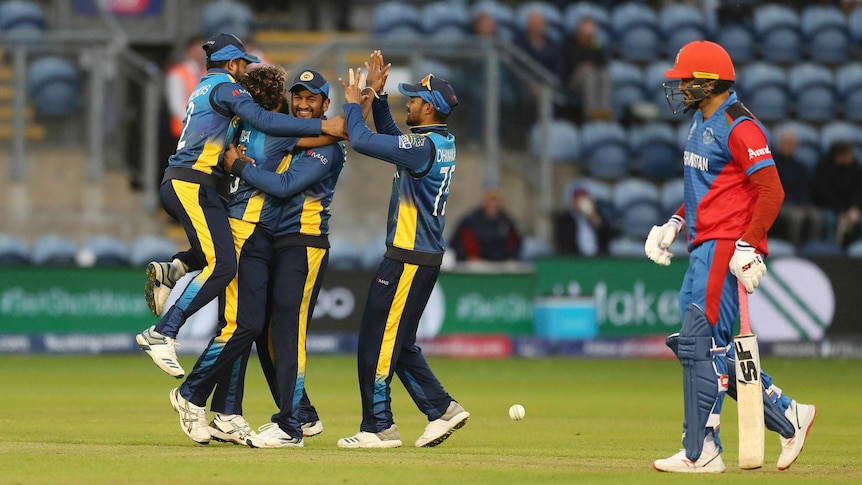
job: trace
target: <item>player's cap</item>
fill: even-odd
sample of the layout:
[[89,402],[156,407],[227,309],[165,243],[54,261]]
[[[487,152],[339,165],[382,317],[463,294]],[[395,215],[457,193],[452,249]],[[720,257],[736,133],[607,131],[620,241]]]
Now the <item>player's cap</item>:
[[233,35],[224,33],[220,33],[212,37],[202,46],[206,54],[207,61],[229,61],[235,59],[243,59],[250,63],[259,63],[261,59],[247,53],[244,45],[240,39]]
[[735,81],[735,71],[732,60],[726,50],[718,44],[708,41],[693,41],[683,46],[679,51],[676,57],[673,68],[665,72],[666,77],[670,79],[709,79]]
[[449,114],[454,107],[458,105],[458,100],[454,90],[450,84],[444,79],[436,77],[432,74],[428,74],[417,84],[409,84],[403,83],[399,84],[398,88],[402,95],[413,97],[419,97],[431,104],[439,112],[445,114]]
[[314,94],[324,94],[328,99],[330,85],[327,79],[317,71],[308,69],[303,71],[296,76],[292,84],[289,86],[288,91],[293,92],[294,88],[301,86]]

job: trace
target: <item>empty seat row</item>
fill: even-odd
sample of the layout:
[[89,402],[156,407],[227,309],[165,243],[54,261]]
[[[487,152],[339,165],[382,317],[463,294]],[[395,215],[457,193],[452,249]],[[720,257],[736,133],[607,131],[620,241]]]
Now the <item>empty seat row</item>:
[[69,238],[59,234],[47,234],[37,237],[29,246],[22,238],[9,234],[0,234],[0,266],[79,266],[83,267],[98,266],[123,266],[144,267],[148,262],[169,260],[178,250],[177,245],[171,240],[157,236],[142,236],[128,244],[116,237],[104,234],[91,237],[79,245]]

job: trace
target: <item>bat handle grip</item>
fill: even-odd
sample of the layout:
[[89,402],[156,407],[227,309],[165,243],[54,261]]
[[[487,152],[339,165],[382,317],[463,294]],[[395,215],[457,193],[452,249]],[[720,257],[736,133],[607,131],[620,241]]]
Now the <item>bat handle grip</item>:
[[740,334],[751,334],[748,303],[748,294],[744,286],[741,281],[737,281],[738,285],[739,304],[740,324]]

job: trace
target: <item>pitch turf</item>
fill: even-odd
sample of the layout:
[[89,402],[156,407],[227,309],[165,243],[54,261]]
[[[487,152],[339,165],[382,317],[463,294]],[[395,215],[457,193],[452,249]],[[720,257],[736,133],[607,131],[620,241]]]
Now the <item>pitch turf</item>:
[[[207,446],[196,445],[182,433],[167,394],[179,382],[160,372],[143,353],[136,355],[85,357],[55,356],[0,356],[0,389],[4,397],[0,419],[0,483],[173,483],[443,484],[630,483],[708,483],[732,480],[736,483],[862,483],[862,444],[858,430],[862,391],[859,361],[764,360],[764,366],[791,395],[803,402],[817,404],[819,413],[802,456],[788,471],[780,472],[774,467],[779,451],[778,436],[767,431],[766,467],[746,472],[736,468],[736,404],[728,398],[723,416],[724,459],[728,466],[725,475],[702,477],[662,474],[650,468],[653,460],[678,450],[682,413],[679,365],[675,361],[543,360],[481,360],[431,359],[431,364],[449,391],[473,414],[466,426],[437,448],[418,449],[411,446],[426,424],[397,380],[393,386],[393,409],[405,447],[388,450],[338,450],[336,439],[356,433],[359,423],[358,396],[353,357],[310,356],[308,391],[326,426],[323,434],[306,440],[306,448],[262,450],[214,442]],[[254,427],[267,422],[274,407],[259,371],[253,365],[249,373],[244,414]],[[509,419],[506,411],[514,402],[526,406],[526,418],[518,423]],[[183,365],[190,370],[194,361],[184,357]]]

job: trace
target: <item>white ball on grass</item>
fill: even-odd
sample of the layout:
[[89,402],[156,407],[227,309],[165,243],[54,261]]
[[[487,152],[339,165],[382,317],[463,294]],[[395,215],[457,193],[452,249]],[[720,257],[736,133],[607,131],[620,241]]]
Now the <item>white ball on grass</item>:
[[514,420],[522,420],[525,416],[525,409],[522,405],[518,404],[513,404],[509,409],[509,417]]

